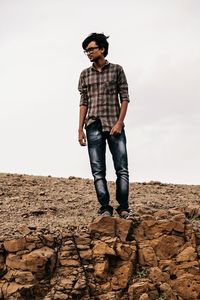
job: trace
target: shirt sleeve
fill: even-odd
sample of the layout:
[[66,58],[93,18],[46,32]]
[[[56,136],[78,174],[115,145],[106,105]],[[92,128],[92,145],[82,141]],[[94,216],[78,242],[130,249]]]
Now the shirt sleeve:
[[129,103],[130,101],[128,89],[128,85],[125,73],[122,67],[120,66],[119,72],[118,75],[118,91],[121,103],[124,100],[128,101]]
[[87,90],[84,80],[83,71],[80,75],[79,81],[78,84],[78,89],[80,93],[80,102],[79,104],[80,106],[83,105],[87,106],[88,105],[88,101]]

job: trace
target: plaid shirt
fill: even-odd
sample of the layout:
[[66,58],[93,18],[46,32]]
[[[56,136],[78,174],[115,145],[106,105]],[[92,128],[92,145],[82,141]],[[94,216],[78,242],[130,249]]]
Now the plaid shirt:
[[100,73],[94,66],[94,63],[90,68],[85,69],[81,72],[78,85],[78,89],[81,95],[80,102],[80,106],[83,105],[88,106],[87,114],[85,122],[85,126],[87,126],[93,122],[98,118],[101,120],[102,126],[103,131],[110,131],[118,119],[120,111],[120,103],[124,100],[129,101],[128,86],[125,74],[123,69],[120,65],[116,64],[110,63],[106,61],[102,68]]

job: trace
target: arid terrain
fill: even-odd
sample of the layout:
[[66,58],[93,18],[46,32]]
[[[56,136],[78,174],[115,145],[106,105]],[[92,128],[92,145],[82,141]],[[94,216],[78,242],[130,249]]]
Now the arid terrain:
[[[55,228],[66,228],[69,226],[73,226],[81,228],[89,223],[96,217],[99,206],[96,198],[93,181],[89,179],[84,179],[75,177],[63,178],[39,176],[35,176],[18,174],[0,173],[0,209],[1,213],[0,232],[0,237],[6,235],[13,234],[18,227],[24,224],[29,226]],[[130,206],[134,212],[143,213],[160,209],[166,209],[179,208],[182,212],[190,205],[200,205],[200,185],[173,184],[169,184],[153,181],[141,183],[130,183],[130,196],[129,200]],[[116,208],[117,204],[115,197],[115,182],[109,182],[109,187],[111,199],[111,205]],[[198,217],[193,220],[198,222]]]
[[[1,211],[0,234],[0,299],[13,300],[120,300],[200,300],[200,185],[190,185],[170,184],[152,181],[141,183],[130,183],[130,206],[135,214],[131,220],[121,220],[115,211],[114,217],[102,217],[97,216],[98,205],[92,180],[72,177],[62,178],[0,173],[0,207]],[[118,204],[115,199],[115,182],[108,182],[111,196],[111,204],[116,208]]]

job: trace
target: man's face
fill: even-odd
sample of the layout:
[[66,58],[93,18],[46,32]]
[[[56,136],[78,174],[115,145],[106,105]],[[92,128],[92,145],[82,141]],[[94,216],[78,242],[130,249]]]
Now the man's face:
[[99,49],[99,48],[96,43],[97,42],[93,41],[89,43],[85,50],[87,55],[90,60],[90,61],[94,62],[98,60],[98,59],[103,57],[104,47],[103,49]]

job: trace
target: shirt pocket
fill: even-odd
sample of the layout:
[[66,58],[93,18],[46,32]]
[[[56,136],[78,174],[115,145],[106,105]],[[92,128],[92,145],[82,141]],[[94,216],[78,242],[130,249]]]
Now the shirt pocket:
[[106,82],[106,87],[107,93],[111,95],[116,94],[117,94],[117,82],[113,80]]

